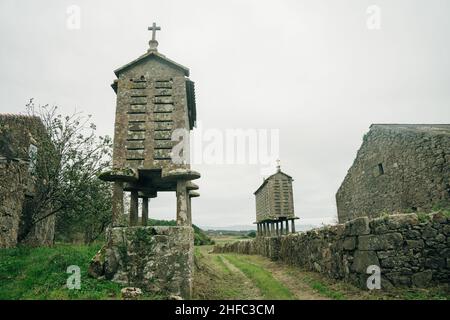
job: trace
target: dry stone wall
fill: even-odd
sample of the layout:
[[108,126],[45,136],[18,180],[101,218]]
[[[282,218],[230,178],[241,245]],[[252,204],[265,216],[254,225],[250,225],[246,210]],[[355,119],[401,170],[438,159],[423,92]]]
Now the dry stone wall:
[[260,254],[282,262],[322,273],[332,278],[346,280],[366,289],[367,268],[373,264],[381,268],[381,287],[387,290],[391,287],[406,286],[424,287],[433,283],[444,284],[450,283],[450,217],[443,213],[439,212],[431,214],[401,214],[382,217],[370,220],[366,217],[358,218],[346,223],[300,233],[274,237],[258,237],[253,240],[245,240],[223,245],[215,245],[213,252],[220,253]]

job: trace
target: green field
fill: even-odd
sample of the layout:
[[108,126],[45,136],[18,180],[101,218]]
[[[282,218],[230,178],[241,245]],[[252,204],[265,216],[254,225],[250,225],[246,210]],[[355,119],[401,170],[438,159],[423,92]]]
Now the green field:
[[[58,244],[53,247],[45,247],[35,248],[21,247],[0,250],[0,299],[120,299],[121,286],[110,281],[93,279],[87,275],[88,264],[101,245],[97,244],[89,246],[81,245],[74,245]],[[81,289],[69,290],[66,285],[66,280],[71,275],[66,272],[69,265],[79,265],[81,273]],[[159,297],[153,296],[145,296],[145,298],[154,299]]]

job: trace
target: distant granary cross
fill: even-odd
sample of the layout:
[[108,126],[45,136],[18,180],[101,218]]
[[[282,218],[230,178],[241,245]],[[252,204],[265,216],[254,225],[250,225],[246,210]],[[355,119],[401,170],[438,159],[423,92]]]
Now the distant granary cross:
[[156,26],[156,23],[153,23],[151,27],[148,27],[148,30],[151,31],[152,31],[152,40],[154,41],[155,39],[156,31],[162,30],[160,26]]

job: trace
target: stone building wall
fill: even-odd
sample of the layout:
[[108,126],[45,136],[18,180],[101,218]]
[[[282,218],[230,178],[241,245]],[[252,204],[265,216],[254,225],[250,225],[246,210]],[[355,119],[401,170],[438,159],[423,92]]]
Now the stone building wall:
[[336,195],[336,199],[339,222],[342,223],[358,217],[366,216],[374,218],[384,213],[431,211],[432,207],[450,208],[450,125],[372,125],[369,132],[364,136],[363,143],[359,150],[355,159]]
[[213,252],[218,253],[231,252],[245,254],[258,254],[293,265],[322,273],[332,278],[346,280],[366,289],[366,282],[369,275],[365,273],[369,265],[380,266],[382,278],[381,283],[382,289],[387,289],[393,286],[411,286],[424,287],[430,284],[450,284],[450,218],[441,212],[432,214],[403,214],[386,216],[370,220],[366,217],[355,219],[346,223],[300,233],[274,237],[258,237],[254,240],[245,240],[223,245],[215,245]]
[[157,293],[168,296],[173,295],[187,299],[191,298],[193,277],[194,232],[192,227],[170,227],[166,226],[140,227],[116,227],[108,230],[106,244],[96,255],[90,265],[89,274],[94,277],[102,277],[124,285],[137,287],[145,291]]
[[[30,158],[30,144],[38,151],[41,143],[48,138],[44,126],[38,117],[20,115],[0,114],[0,248],[14,247],[19,241],[31,245],[52,245],[54,236],[55,217],[51,216],[35,224],[31,228],[22,239],[22,228],[30,218],[32,214],[32,200],[36,193],[35,187],[36,179],[32,171],[33,162]],[[46,211],[40,214],[45,215]]]
[[27,176],[28,164],[23,162],[4,159],[0,159],[0,248],[5,248],[14,247],[17,243],[20,220],[22,212],[22,206],[25,196],[25,188],[23,181]]

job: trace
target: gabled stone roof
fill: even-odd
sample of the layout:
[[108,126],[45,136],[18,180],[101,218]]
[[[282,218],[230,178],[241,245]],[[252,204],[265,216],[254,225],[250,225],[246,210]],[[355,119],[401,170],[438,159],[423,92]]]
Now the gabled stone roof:
[[270,180],[275,176],[278,174],[281,174],[287,177],[291,180],[293,180],[293,178],[280,170],[273,174],[268,177],[269,178],[264,179],[264,181],[258,188],[254,193],[255,194],[265,186],[269,180]]
[[166,56],[159,53],[155,50],[149,50],[147,53],[141,56],[127,64],[115,70],[114,72],[118,77],[121,72],[122,72],[140,62],[146,59],[155,58],[160,60],[163,62],[183,71],[186,77],[190,76],[189,75],[189,70],[188,68],[169,59]]

